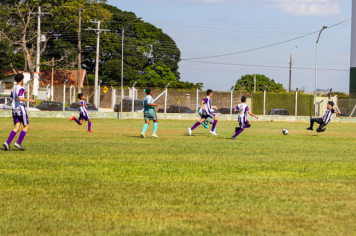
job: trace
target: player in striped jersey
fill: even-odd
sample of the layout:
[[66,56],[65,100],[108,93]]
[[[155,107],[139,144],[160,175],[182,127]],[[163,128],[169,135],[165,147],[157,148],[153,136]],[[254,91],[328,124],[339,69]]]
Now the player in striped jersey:
[[203,110],[203,113],[201,117],[201,120],[194,125],[193,127],[188,129],[188,133],[190,137],[192,135],[192,131],[198,127],[199,125],[203,124],[208,117],[212,118],[214,120],[211,131],[210,132],[211,134],[216,136],[218,135],[215,131],[216,125],[218,121],[218,117],[212,111],[211,96],[212,98],[213,92],[211,89],[208,89],[207,92],[207,97],[201,102],[201,106]]
[[79,111],[79,120],[74,116],[69,119],[70,121],[74,120],[76,121],[78,125],[82,125],[83,121],[83,119],[86,121],[88,121],[88,132],[91,133],[92,133],[91,128],[91,118],[86,108],[88,108],[88,107],[84,101],[84,96],[81,92],[79,95],[78,93],[78,99],[79,97],[80,101],[78,104],[80,110]]
[[25,90],[23,86],[23,81],[24,77],[22,74],[18,74],[15,76],[15,80],[17,83],[12,90],[10,100],[12,103],[12,113],[15,127],[11,133],[7,141],[3,145],[6,151],[10,151],[10,145],[17,133],[20,129],[22,123],[24,127],[20,134],[18,141],[13,145],[20,150],[24,151],[24,149],[21,145],[29,129],[29,121],[27,113],[24,102],[34,102],[34,99],[25,99]]
[[309,130],[313,131],[313,127],[314,123],[318,123],[320,125],[316,131],[319,132],[323,132],[326,130],[325,126],[330,122],[332,118],[334,113],[341,114],[333,108],[334,104],[329,97],[329,99],[327,107],[328,109],[322,118],[317,118],[311,119],[310,123],[310,127],[306,129]]
[[140,135],[141,138],[145,138],[145,134],[149,126],[150,120],[153,120],[154,124],[153,125],[153,132],[152,137],[154,138],[158,138],[157,132],[158,126],[158,120],[157,115],[155,111],[155,107],[159,106],[158,105],[154,100],[152,96],[152,90],[150,89],[145,89],[144,92],[146,92],[147,96],[145,97],[143,101],[144,113],[144,117],[145,123],[143,127],[143,129]]
[[251,116],[254,116],[257,120],[258,118],[258,116],[254,115],[249,109],[249,108],[246,103],[246,99],[247,100],[245,96],[244,95],[241,99],[241,101],[242,103],[238,105],[234,111],[237,112],[239,112],[238,119],[240,127],[236,127],[235,132],[236,132],[235,135],[232,136],[231,139],[234,139],[243,132],[245,128],[250,128],[251,126],[249,122],[246,117],[248,112]]

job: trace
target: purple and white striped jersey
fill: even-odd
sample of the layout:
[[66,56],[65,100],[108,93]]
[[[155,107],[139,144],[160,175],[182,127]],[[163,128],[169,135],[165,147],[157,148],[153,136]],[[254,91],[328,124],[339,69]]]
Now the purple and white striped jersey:
[[211,109],[212,103],[210,97],[205,97],[207,98],[203,99],[203,103],[204,101],[203,105],[205,109],[205,113],[209,115],[213,115],[212,107]]
[[239,104],[236,108],[236,109],[238,112],[239,113],[238,118],[240,122],[246,122],[247,119],[246,118],[247,112],[249,111],[249,107],[244,103]]
[[78,107],[80,108],[80,114],[87,115],[88,113],[85,105],[87,104],[82,100],[79,102],[79,105],[82,105]]
[[24,102],[19,100],[20,96],[21,98],[25,98],[25,91],[24,87],[16,84],[12,90],[10,97],[12,100],[12,110],[14,115],[17,116],[21,116],[23,109],[25,109]]

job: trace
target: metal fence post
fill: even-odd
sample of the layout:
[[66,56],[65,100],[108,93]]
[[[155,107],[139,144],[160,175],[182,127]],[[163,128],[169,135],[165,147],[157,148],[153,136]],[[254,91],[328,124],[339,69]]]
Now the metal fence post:
[[235,85],[233,85],[231,89],[231,94],[230,109],[230,115],[232,115],[233,105],[233,92],[235,88]]
[[67,79],[64,83],[63,88],[63,113],[65,110],[65,103],[66,89],[66,84],[68,81]]
[[112,97],[111,108],[114,109],[116,104],[115,105],[116,101],[116,89],[113,89],[115,88],[111,86],[112,90]]
[[198,113],[198,107],[199,93],[200,86],[198,84],[196,91],[196,113]]
[[295,115],[297,118],[298,106],[298,93],[299,87],[297,87],[296,90],[296,94],[295,109]]
[[168,92],[168,86],[170,85],[169,82],[165,88],[165,103],[164,112],[166,115],[167,108],[167,104],[168,94],[167,96]]
[[264,97],[263,112],[264,117],[266,115],[265,111],[266,113],[266,97],[267,85],[264,89]]
[[99,113],[100,105],[100,93],[101,89],[100,91],[101,87],[100,88],[102,81],[103,80],[99,80],[98,87],[98,92],[97,90],[98,97],[97,95],[98,102],[97,100],[98,106],[97,104],[98,107],[97,108]]
[[135,85],[138,83],[135,81],[132,87],[132,112],[134,112],[134,108],[135,98]]

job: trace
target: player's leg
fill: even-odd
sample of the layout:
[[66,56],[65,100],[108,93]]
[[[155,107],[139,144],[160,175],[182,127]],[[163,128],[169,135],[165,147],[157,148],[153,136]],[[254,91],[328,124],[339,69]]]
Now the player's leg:
[[149,117],[145,116],[144,119],[145,119],[145,123],[143,127],[142,131],[140,135],[141,138],[145,138],[145,134],[149,126],[150,121]]
[[191,136],[193,130],[197,128],[197,127],[205,122],[206,118],[204,117],[202,117],[200,121],[194,124],[193,127],[189,128],[188,130],[188,134]]
[[90,132],[92,132],[91,129],[91,119],[89,116],[88,123],[88,132],[92,133]]
[[158,126],[158,122],[157,117],[155,121],[154,119],[153,132],[152,137],[154,138],[158,138],[157,133]]
[[29,121],[28,116],[26,110],[23,109],[22,111],[21,122],[24,126],[23,130],[21,132],[17,141],[14,146],[20,150],[24,151],[25,150],[22,146],[22,143],[29,129]]
[[317,132],[323,132],[327,129],[325,129],[326,125],[323,121],[322,125],[321,123],[317,130]]
[[213,114],[214,120],[211,131],[209,132],[212,134],[216,136],[217,134],[215,131],[218,120],[218,117],[217,116]]
[[14,121],[15,125],[14,129],[12,130],[7,140],[3,145],[6,151],[10,150],[10,145],[17,133],[20,129],[21,125],[21,122],[17,120],[18,119],[14,117]]
[[236,127],[235,132],[235,134],[230,138],[232,139],[236,139],[237,136],[241,134],[244,130],[245,126],[244,128],[243,123],[241,123],[241,120],[239,123],[240,127]]

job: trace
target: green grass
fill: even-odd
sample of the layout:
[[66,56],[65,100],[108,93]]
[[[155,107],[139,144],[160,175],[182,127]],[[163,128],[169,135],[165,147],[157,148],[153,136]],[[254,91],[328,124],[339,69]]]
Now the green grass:
[[[192,137],[186,136],[187,128],[193,125],[194,121],[161,121],[158,130],[159,139],[138,139],[143,124],[142,120],[93,120],[93,134],[86,133],[87,127],[62,119],[31,119],[31,128],[23,144],[27,152],[12,151],[8,152],[0,151],[0,235],[220,235],[353,235],[356,231],[356,182],[355,153],[356,127],[351,124],[329,124],[326,133],[306,132],[307,124],[294,123],[252,122],[252,128],[248,129],[236,140],[230,140],[236,122],[218,122],[219,137],[213,137],[203,127],[199,127]],[[5,142],[12,128],[12,119],[0,119],[0,135]],[[288,128],[291,133],[287,136],[282,135],[282,128]],[[145,136],[150,137],[152,124]]]

